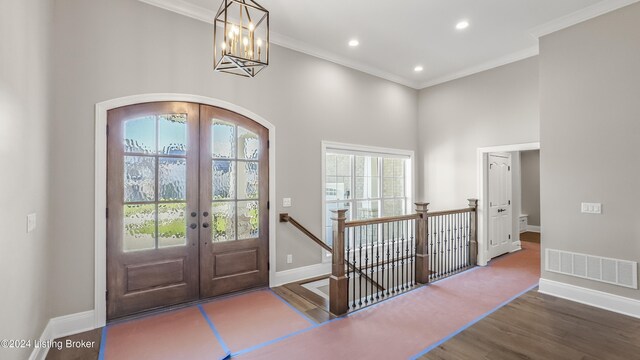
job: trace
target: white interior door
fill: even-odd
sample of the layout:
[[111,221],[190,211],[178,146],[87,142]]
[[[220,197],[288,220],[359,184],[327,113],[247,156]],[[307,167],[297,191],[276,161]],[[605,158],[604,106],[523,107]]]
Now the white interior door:
[[513,221],[512,223],[512,185],[511,162],[511,154],[507,153],[491,153],[488,160],[489,165],[488,180],[489,216],[489,224],[488,231],[489,239],[488,243],[489,247],[488,251],[489,259],[511,251],[512,247]]

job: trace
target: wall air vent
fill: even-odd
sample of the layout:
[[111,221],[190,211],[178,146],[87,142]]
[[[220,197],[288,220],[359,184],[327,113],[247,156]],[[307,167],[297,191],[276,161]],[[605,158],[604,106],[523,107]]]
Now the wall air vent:
[[637,262],[602,257],[552,249],[546,249],[546,254],[545,269],[548,271],[612,284],[629,288],[638,289],[638,281]]

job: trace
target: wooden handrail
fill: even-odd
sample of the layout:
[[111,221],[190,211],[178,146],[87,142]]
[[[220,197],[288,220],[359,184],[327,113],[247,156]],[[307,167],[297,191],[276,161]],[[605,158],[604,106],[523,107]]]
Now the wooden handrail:
[[[330,253],[333,254],[333,249],[327,244],[312,233],[302,225],[293,218],[286,213],[280,213],[280,222],[288,222],[298,229],[317,244]],[[384,288],[372,279],[365,273],[361,269],[357,268],[354,264],[346,260],[346,264],[349,269],[354,270],[361,276],[369,281],[380,290],[384,290]]]
[[421,215],[416,213],[417,214],[401,215],[403,216],[386,217],[369,219],[349,221],[345,222],[345,227],[349,228],[350,227],[354,227],[370,225],[385,223],[395,222],[399,221],[410,220],[421,218]]
[[280,222],[288,222],[298,229],[306,235],[318,245],[327,251],[332,253],[332,248],[327,244],[312,233],[302,225],[293,218],[286,213],[280,213]]
[[451,210],[432,212],[428,212],[427,215],[429,217],[441,216],[465,213],[475,212],[475,208],[465,208],[463,209]]

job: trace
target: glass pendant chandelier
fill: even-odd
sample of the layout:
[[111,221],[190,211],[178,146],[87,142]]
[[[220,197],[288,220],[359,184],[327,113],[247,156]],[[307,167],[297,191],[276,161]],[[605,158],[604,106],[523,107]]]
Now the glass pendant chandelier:
[[224,0],[217,13],[214,24],[214,70],[221,72],[225,72],[246,77],[254,77],[269,64],[269,12],[253,0]]

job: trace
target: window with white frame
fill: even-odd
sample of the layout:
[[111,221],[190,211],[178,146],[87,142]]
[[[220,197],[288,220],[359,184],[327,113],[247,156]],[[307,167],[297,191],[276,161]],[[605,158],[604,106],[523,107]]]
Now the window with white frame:
[[324,152],[324,194],[323,201],[325,226],[324,241],[332,245],[332,210],[339,209],[348,209],[347,220],[354,220],[404,215],[410,211],[412,182],[411,172],[412,162],[411,153],[401,150],[395,151],[387,149],[377,152],[372,149],[346,145],[326,145]]

